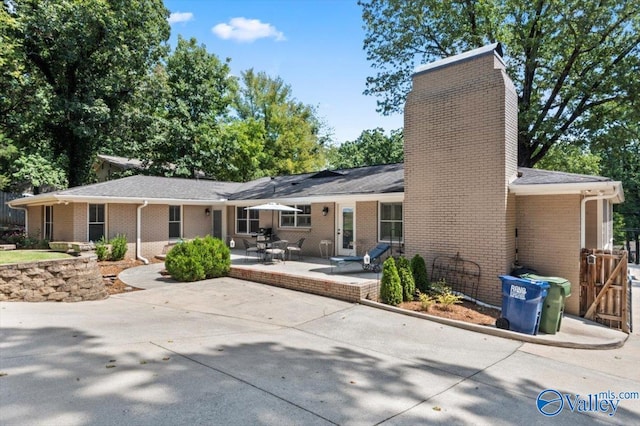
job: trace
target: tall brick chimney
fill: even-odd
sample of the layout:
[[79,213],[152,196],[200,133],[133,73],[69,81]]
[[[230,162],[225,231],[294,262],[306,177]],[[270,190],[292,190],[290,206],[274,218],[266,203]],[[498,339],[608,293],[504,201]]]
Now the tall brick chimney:
[[508,192],[508,183],[517,177],[517,95],[513,83],[506,73],[500,45],[496,43],[417,68],[413,77],[413,87],[407,98],[404,119],[404,137],[405,197],[404,201],[405,245],[407,257],[417,253],[424,257],[430,270],[434,257],[459,255],[464,259],[480,264],[481,274],[478,299],[498,306],[501,302],[501,284],[498,276],[509,272],[515,259],[515,197]]

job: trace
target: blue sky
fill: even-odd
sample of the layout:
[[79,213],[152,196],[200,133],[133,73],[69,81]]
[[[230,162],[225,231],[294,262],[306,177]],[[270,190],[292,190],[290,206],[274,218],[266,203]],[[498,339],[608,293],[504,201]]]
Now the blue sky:
[[402,115],[385,117],[376,112],[376,97],[362,95],[367,75],[374,75],[362,48],[364,36],[360,9],[355,0],[205,0],[196,1],[165,0],[165,5],[172,14],[170,20],[172,30],[171,43],[173,47],[178,34],[186,38],[194,37],[212,53],[222,59],[231,57],[231,69],[234,76],[252,67],[256,72],[263,71],[272,77],[280,77],[291,86],[294,98],[304,103],[315,106],[319,115],[333,131],[333,138],[338,143],[356,139],[363,130],[381,127],[388,131],[403,127]]

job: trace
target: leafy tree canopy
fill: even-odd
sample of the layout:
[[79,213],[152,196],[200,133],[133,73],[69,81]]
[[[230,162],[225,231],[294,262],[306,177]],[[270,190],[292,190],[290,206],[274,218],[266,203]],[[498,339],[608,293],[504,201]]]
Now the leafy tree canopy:
[[219,148],[220,124],[228,114],[236,89],[235,79],[230,75],[229,60],[221,61],[216,55],[208,53],[204,45],[199,45],[195,39],[186,40],[179,36],[175,50],[169,55],[165,66],[159,66],[149,75],[137,104],[134,103],[131,113],[137,115],[144,125],[149,125],[156,131],[155,136],[142,126],[136,126],[142,135],[142,140],[137,150],[137,157],[143,158],[154,174],[163,174],[169,176],[196,177],[201,173],[218,178],[219,165],[223,163],[222,153]]
[[[69,185],[74,186],[82,184],[87,180],[94,155],[99,147],[107,143],[115,112],[121,104],[128,100],[148,68],[166,52],[163,43],[169,36],[168,12],[161,0],[64,0],[44,0],[38,1],[12,0],[5,1],[2,10],[3,21],[13,20],[8,37],[12,41],[16,55],[24,59],[24,73],[19,75],[28,80],[23,85],[15,75],[8,82],[3,71],[0,86],[4,87],[21,85],[21,91],[30,95],[19,102],[32,106],[27,113],[23,112],[6,126],[17,146],[33,149],[33,139],[40,149],[48,149],[54,156],[63,158]],[[12,97],[15,109],[17,97]]]
[[391,131],[388,137],[382,128],[377,128],[363,131],[357,139],[353,141],[348,141],[338,146],[330,147],[328,154],[328,161],[331,168],[340,169],[374,165],[398,163],[403,162],[403,133],[401,129]]
[[[579,0],[510,0],[462,1],[418,0],[409,2],[402,0],[360,0],[366,32],[364,48],[376,74],[367,78],[366,94],[378,96],[379,111],[385,114],[401,111],[410,86],[413,69],[418,65],[498,41],[505,44],[509,76],[513,79],[519,94],[519,120],[518,165],[531,167],[543,158],[553,146],[561,142],[571,144],[578,140],[590,129],[603,128],[615,118],[616,105],[631,104],[637,95],[640,72],[640,0],[606,0],[594,2]],[[611,144],[612,135],[602,134],[604,144]],[[639,106],[633,103],[636,114]]]
[[252,120],[261,126],[263,136],[259,158],[259,167],[264,175],[295,174],[319,169],[324,163],[324,149],[325,138],[322,133],[323,127],[313,107],[297,101],[293,96],[291,87],[278,77],[273,78],[262,72],[257,73],[252,69],[241,73],[239,92],[235,104],[238,117],[242,120]]

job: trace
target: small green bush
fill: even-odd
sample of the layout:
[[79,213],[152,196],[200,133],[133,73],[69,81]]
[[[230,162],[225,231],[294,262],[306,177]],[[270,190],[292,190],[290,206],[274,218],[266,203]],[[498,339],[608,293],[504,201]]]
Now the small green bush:
[[445,279],[441,278],[439,281],[435,282],[431,282],[429,286],[429,293],[432,295],[439,295],[452,292],[451,291],[451,287],[447,284]]
[[383,264],[383,272],[381,281],[380,294],[381,301],[384,303],[395,306],[402,302],[403,295],[402,292],[402,288],[395,261],[392,257],[388,257]]
[[423,293],[429,293],[430,289],[428,276],[427,271],[426,264],[423,258],[417,253],[411,260],[411,270],[413,275],[416,288]]
[[396,260],[396,265],[398,272],[403,292],[403,301],[412,301],[414,297],[415,289],[415,284],[409,261],[403,256],[399,256]]
[[421,307],[423,311],[429,311],[432,305],[436,303],[436,301],[433,297],[429,295],[424,293],[420,293],[419,298],[421,303]]
[[109,250],[107,244],[107,243],[104,237],[103,237],[98,241],[96,242],[95,246],[95,250],[98,261],[103,261],[108,260],[109,256]]
[[442,310],[451,310],[451,305],[462,303],[462,296],[454,294],[449,291],[445,291],[445,292],[436,296],[436,300],[441,307]]
[[110,260],[116,261],[124,259],[127,251],[127,239],[125,235],[118,235],[110,240],[111,248]]
[[231,265],[229,248],[221,240],[208,236],[204,238],[197,238],[189,242],[185,242],[175,245],[167,254],[165,261],[165,266],[170,275],[177,280],[189,282],[196,281],[208,278],[214,278],[226,275],[229,270]]

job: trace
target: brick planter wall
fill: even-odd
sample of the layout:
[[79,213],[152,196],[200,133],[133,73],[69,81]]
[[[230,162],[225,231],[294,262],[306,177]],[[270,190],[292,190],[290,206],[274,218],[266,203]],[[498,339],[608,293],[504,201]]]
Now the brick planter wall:
[[22,301],[33,302],[54,301],[73,302],[106,299],[108,295],[95,257],[80,257],[78,258],[54,260],[37,262],[5,265],[0,265],[0,301]]
[[379,284],[377,280],[357,284],[340,282],[271,271],[260,271],[249,268],[244,268],[236,266],[232,266],[228,275],[234,278],[246,280],[299,291],[357,303],[362,299],[366,299],[378,301],[379,289]]

